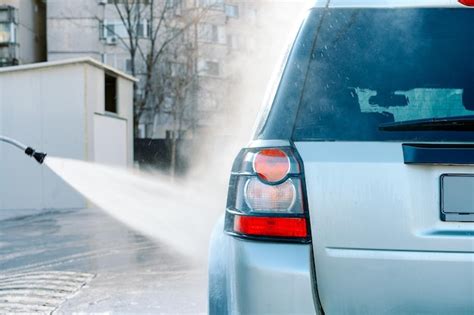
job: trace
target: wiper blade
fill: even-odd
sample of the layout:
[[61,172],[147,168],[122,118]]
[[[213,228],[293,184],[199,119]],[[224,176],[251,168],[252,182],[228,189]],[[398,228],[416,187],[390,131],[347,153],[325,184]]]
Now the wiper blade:
[[456,117],[435,118],[416,120],[404,121],[391,123],[387,123],[379,125],[379,130],[386,131],[433,131],[437,130],[446,131],[474,131],[474,116],[460,116]]

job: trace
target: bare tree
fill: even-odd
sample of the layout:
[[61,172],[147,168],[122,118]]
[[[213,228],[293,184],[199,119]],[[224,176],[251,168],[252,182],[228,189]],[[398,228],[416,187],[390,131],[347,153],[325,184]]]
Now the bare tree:
[[198,74],[196,69],[197,51],[195,45],[188,41],[186,45],[170,45],[170,49],[174,49],[174,60],[179,62],[169,64],[168,71],[168,77],[173,78],[169,81],[168,89],[171,96],[169,106],[163,106],[162,113],[166,114],[171,122],[171,133],[170,137],[171,145],[171,155],[170,172],[173,177],[176,173],[177,163],[178,142],[185,131],[193,131],[196,120],[196,109],[195,105],[196,97],[196,89]]
[[[132,75],[140,78],[140,82],[134,85],[134,122],[135,134],[138,135],[138,126],[144,114],[158,114],[168,117],[172,129],[170,133],[171,149],[171,161],[170,172],[173,176],[176,172],[177,156],[177,144],[185,130],[192,130],[196,123],[195,102],[192,98],[192,94],[197,85],[198,76],[197,59],[197,44],[198,24],[207,17],[212,6],[198,6],[197,1],[163,0],[114,0],[114,7],[126,32],[127,36],[119,36],[112,27],[104,25],[108,32],[115,34],[130,56],[130,71]],[[143,21],[147,21],[147,35],[143,30]]]
[[[169,46],[177,41],[190,29],[196,27],[200,20],[205,16],[207,11],[203,7],[195,6],[181,8],[183,1],[159,0],[113,0],[114,6],[127,33],[126,37],[115,34],[130,55],[131,65],[130,71],[133,76],[140,74],[141,84],[136,86],[135,95],[135,107],[136,119],[140,119],[141,114],[145,111],[147,106],[152,108],[159,107],[159,103],[163,101],[163,97],[156,98],[157,83],[162,84],[161,80],[155,81],[161,70],[158,66],[165,56],[169,56]],[[148,34],[144,34],[142,24],[145,20],[147,24]],[[115,29],[105,25],[105,29],[114,34]],[[176,15],[177,10],[181,10],[183,14]],[[148,104],[154,95],[153,104]],[[143,66],[141,71],[137,71],[139,66]]]

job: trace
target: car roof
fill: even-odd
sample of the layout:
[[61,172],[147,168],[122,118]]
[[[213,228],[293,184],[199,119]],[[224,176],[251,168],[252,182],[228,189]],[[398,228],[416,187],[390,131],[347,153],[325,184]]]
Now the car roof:
[[317,0],[313,7],[324,7],[328,6],[330,8],[404,8],[431,7],[435,8],[440,7],[447,7],[464,8],[468,7],[459,2],[459,0]]

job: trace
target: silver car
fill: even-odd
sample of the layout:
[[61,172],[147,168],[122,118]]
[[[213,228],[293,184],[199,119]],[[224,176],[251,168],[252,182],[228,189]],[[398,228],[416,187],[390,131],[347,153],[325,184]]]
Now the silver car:
[[209,312],[216,314],[474,314],[474,0],[390,0],[382,1],[326,0],[317,2],[305,18],[264,108],[252,141],[236,158],[231,175],[225,216],[215,230],[210,252],[209,287]]

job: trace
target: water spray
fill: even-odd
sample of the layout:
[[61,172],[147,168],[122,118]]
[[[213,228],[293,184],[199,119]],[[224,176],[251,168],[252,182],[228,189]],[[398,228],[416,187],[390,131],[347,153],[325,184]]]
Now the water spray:
[[2,136],[0,134],[0,141],[10,144],[17,148],[21,150],[27,155],[34,158],[39,164],[43,164],[44,161],[47,155],[46,153],[38,152],[32,148],[21,143],[15,140],[8,137]]

